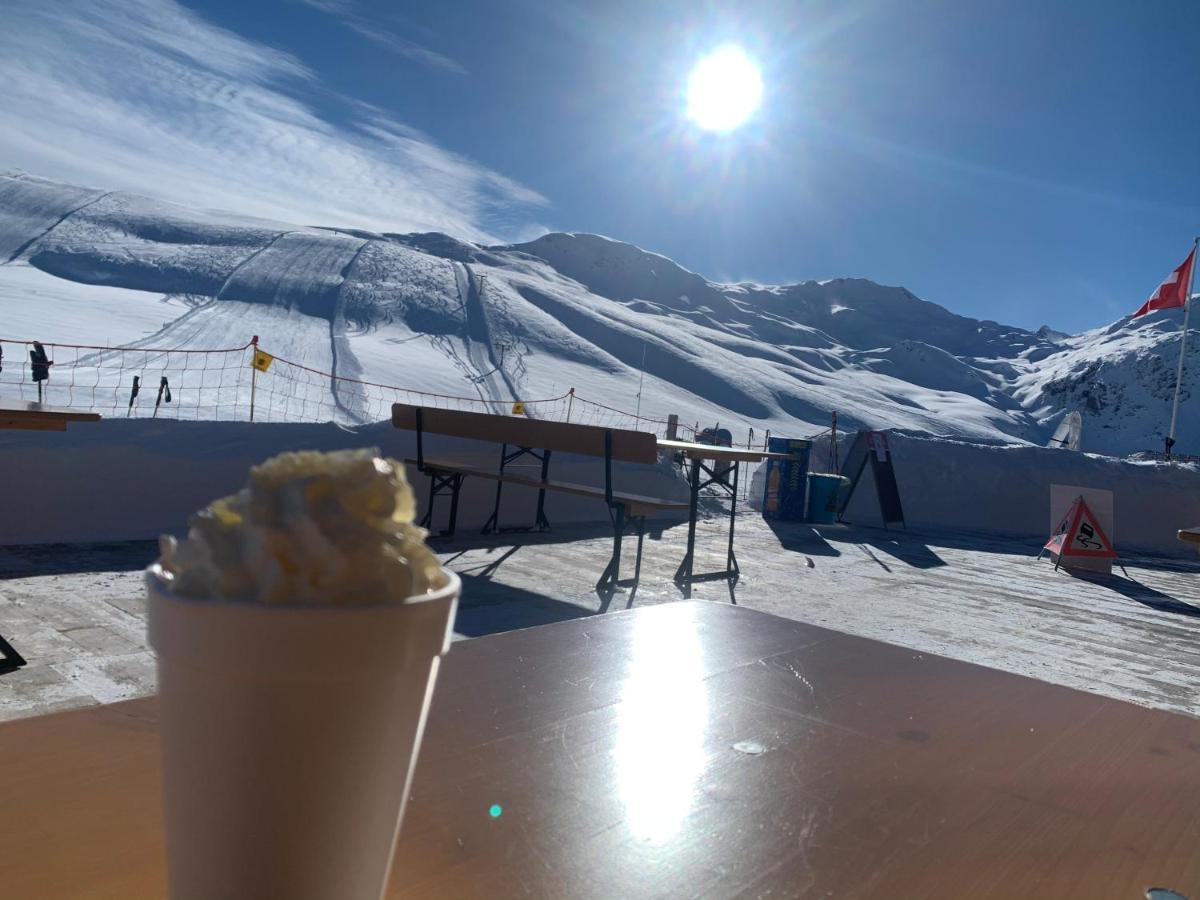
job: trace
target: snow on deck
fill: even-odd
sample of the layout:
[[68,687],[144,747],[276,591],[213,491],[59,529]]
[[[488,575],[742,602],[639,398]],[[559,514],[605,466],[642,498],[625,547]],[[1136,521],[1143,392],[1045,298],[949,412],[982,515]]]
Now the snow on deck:
[[[723,580],[697,584],[695,598],[744,606],[846,632],[972,662],[1156,708],[1200,716],[1200,563],[1147,559],[1126,562],[1130,577],[1076,578],[1035,559],[1037,541],[843,527],[771,526],[750,512],[737,522],[737,552],[744,576],[732,590]],[[0,720],[107,702],[153,691],[153,659],[145,645],[141,569],[156,553],[151,541],[103,545],[49,545],[0,549],[0,631],[31,662],[27,668],[0,677]],[[455,628],[460,639],[595,614],[604,608],[591,589],[611,548],[611,535],[601,528],[570,525],[543,535],[463,536],[439,548],[446,563],[464,578],[464,595]],[[686,542],[686,526],[675,525],[647,536],[641,586],[631,600],[634,605],[669,602],[681,596],[670,580]],[[724,516],[701,521],[696,572],[722,568],[724,556]],[[615,596],[606,614],[624,609],[631,601],[627,591]],[[633,541],[628,542],[622,575],[632,575]]]

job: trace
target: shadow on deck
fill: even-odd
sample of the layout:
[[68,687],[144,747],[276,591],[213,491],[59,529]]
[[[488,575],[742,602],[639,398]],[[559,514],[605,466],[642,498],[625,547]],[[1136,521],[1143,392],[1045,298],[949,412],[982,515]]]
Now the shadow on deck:
[[1095,573],[1077,570],[1066,570],[1071,577],[1093,584],[1104,587],[1138,603],[1158,611],[1196,618],[1200,618],[1200,608],[1135,580],[1131,578],[1123,578],[1113,574]]
[[153,540],[67,544],[11,545],[0,548],[0,580],[44,576],[99,572],[127,572],[145,568],[158,557],[158,542]]

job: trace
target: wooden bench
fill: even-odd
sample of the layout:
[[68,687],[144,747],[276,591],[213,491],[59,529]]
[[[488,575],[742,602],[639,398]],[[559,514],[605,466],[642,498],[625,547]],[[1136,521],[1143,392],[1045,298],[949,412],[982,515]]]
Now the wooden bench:
[[32,401],[26,401],[13,404],[0,403],[0,429],[40,430],[45,431],[65,431],[69,422],[93,422],[101,420],[101,416],[95,413],[50,406]]
[[[429,503],[420,525],[431,529],[436,497],[450,493],[449,527],[441,534],[452,535],[456,527],[458,499],[464,478],[471,476],[497,482],[494,507],[482,530],[484,534],[502,530],[546,530],[551,526],[543,508],[547,490],[603,500],[608,506],[614,534],[612,555],[596,586],[597,593],[608,600],[619,584],[621,548],[627,524],[635,524],[638,539],[634,578],[628,583],[636,587],[639,579],[646,516],[659,511],[688,509],[686,502],[619,491],[613,488],[613,460],[651,465],[658,463],[657,439],[653,434],[579,424],[529,419],[521,417],[393,404],[391,421],[395,427],[416,432],[417,457],[408,461],[430,477]],[[425,457],[424,440],[426,433],[501,444],[498,469],[494,471],[446,460],[435,460]],[[597,457],[604,460],[604,487],[597,487],[550,479],[548,470],[554,451]],[[533,526],[512,529],[499,526],[503,486],[507,484],[529,487],[539,491]],[[540,463],[540,478],[512,472],[506,468],[525,455]]]

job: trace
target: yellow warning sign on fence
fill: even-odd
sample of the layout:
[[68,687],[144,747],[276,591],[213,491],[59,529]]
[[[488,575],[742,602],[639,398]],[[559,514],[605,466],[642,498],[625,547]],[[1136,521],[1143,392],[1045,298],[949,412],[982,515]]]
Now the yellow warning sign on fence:
[[514,401],[511,411],[513,415],[525,415],[525,404],[521,401]]
[[252,361],[252,368],[262,372],[266,372],[274,358],[273,356],[261,350],[256,349]]

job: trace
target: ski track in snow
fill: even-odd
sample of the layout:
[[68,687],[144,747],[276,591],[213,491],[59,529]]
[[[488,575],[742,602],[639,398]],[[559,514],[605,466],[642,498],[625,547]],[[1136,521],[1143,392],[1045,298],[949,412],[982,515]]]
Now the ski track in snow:
[[[337,291],[334,312],[330,319],[330,347],[333,373],[342,377],[361,379],[362,371],[354,360],[345,332],[344,302],[343,293],[345,286],[350,279],[355,265],[370,242],[364,239],[342,272],[342,282]],[[343,401],[337,380],[331,380],[331,391],[335,405],[352,421],[366,421],[366,411],[361,401],[356,398],[350,398],[353,409]]]
[[103,200],[115,192],[107,192],[89,200],[75,208],[68,211],[50,225],[41,233],[32,237],[12,252],[7,262],[12,262],[25,253],[35,244],[48,235],[56,228],[73,215],[80,212],[90,206]]
[[266,244],[252,253],[236,265],[215,295],[215,299],[220,300],[224,299],[227,291],[242,269],[273,246],[289,232],[284,231],[279,233]]

